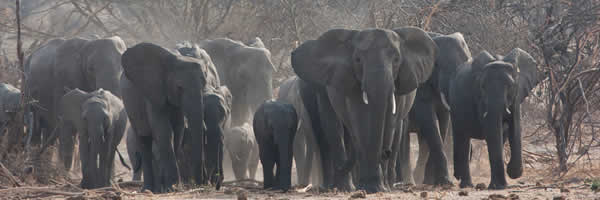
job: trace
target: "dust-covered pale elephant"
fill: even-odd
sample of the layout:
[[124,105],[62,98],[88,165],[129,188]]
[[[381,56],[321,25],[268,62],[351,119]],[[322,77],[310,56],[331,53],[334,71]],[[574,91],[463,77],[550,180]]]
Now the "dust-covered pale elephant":
[[9,84],[5,83],[0,83],[0,137],[4,135],[5,130],[11,122],[14,122],[17,113],[21,107],[20,105],[21,101],[21,91],[13,86]]
[[258,145],[256,141],[252,126],[246,122],[243,126],[229,128],[224,132],[225,140],[225,145],[230,158],[234,174],[236,180],[255,179],[255,176],[258,165],[259,159],[259,152]]
[[510,147],[510,159],[508,163],[506,173],[513,179],[519,178],[523,174],[522,158],[520,105],[541,79],[537,68],[537,64],[533,57],[519,48],[515,48],[505,56],[497,58],[484,51],[460,68],[450,85],[449,101],[451,110],[454,148],[454,175],[460,182],[460,187],[472,187],[469,164],[470,139],[481,139],[486,141],[489,155],[491,174],[490,189],[504,189],[507,185],[504,170],[504,143],[508,140]]
[[[33,128],[32,144],[40,143],[43,137],[45,143],[52,143],[54,138],[49,135],[58,135],[60,144],[59,149],[59,157],[63,162],[65,168],[71,169],[74,142],[75,128],[73,124],[65,123],[61,130],[57,130],[57,113],[60,100],[65,93],[65,88],[73,89],[78,88],[83,91],[89,92],[102,88],[120,97],[119,81],[122,73],[121,56],[127,47],[119,36],[93,40],[79,38],[67,39],[55,39],[50,41],[36,50],[27,58],[25,66],[26,80],[25,93],[39,102],[34,106],[27,108],[33,112],[33,124],[28,125]],[[65,134],[50,134],[57,131]]]
[[121,100],[110,92],[102,89],[95,90],[89,93],[78,89],[75,89],[68,92],[61,98],[60,105],[60,116],[63,118],[62,123],[71,123],[75,128],[79,136],[79,152],[81,163],[82,176],[81,187],[88,189],[110,186],[110,181],[113,176],[115,153],[123,135],[129,127],[128,118]]
[[231,114],[232,119],[231,126],[240,126],[247,122],[250,123],[254,112],[260,104],[267,100],[272,98],[272,75],[274,71],[274,67],[271,61],[271,56],[269,51],[264,45],[260,39],[256,38],[247,44],[237,41],[224,38],[200,41],[198,44],[200,48],[205,50],[210,56],[216,68],[222,84],[228,87],[233,97],[232,103]]
[[[414,99],[416,87],[428,80],[433,68],[437,46],[425,31],[415,27],[405,27],[392,30],[384,29],[349,30],[345,29],[335,29],[325,32],[318,39],[306,41],[292,52],[291,61],[293,69],[300,78],[314,85],[313,90],[322,91],[317,96],[320,102],[330,105],[331,112],[314,112],[320,109],[308,108],[307,102],[315,100],[302,97],[306,107],[312,119],[324,113],[330,113],[343,123],[344,131],[338,132],[332,140],[327,140],[330,155],[321,155],[322,160],[327,160],[326,156],[336,160],[333,164],[337,179],[333,186],[345,190],[352,189],[350,172],[352,159],[346,159],[345,136],[349,137],[358,159],[358,187],[370,193],[389,190],[384,183],[384,172],[390,159],[396,121],[407,116]],[[324,177],[328,176],[324,166]]]

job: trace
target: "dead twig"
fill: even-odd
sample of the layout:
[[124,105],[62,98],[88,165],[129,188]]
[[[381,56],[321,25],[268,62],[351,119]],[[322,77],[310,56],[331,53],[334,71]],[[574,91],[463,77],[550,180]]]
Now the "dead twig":
[[2,170],[5,176],[9,178],[13,183],[13,185],[17,187],[21,187],[22,185],[12,174],[3,164],[4,163],[0,162],[0,168],[2,168]]

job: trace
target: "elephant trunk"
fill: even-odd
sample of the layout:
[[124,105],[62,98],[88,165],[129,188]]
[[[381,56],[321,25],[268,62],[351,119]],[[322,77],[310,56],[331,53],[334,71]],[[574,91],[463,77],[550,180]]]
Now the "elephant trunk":
[[522,149],[521,138],[520,115],[520,106],[519,102],[514,102],[514,105],[512,107],[512,116],[513,114],[512,120],[510,125],[509,123],[509,133],[508,137],[511,151],[511,155],[510,160],[507,167],[507,173],[511,179],[515,179],[521,177],[523,172],[522,159]]
[[383,149],[383,140],[385,135],[384,131],[386,126],[385,124],[387,120],[388,114],[396,112],[388,112],[388,109],[394,109],[395,102],[393,97],[394,85],[394,80],[392,77],[391,69],[382,68],[375,68],[365,72],[362,83],[362,99],[366,109],[368,118],[364,123],[358,126],[362,126],[361,131],[362,148],[366,149],[370,149],[371,152],[364,155],[361,164],[360,171],[361,180],[358,180],[366,187],[367,192],[380,191],[383,187],[381,166],[379,165],[381,160],[388,157],[391,151]]
[[223,130],[220,125],[220,123],[212,120],[207,119],[205,122],[207,127],[206,131],[207,137],[206,152],[205,150],[206,156],[207,169],[209,177],[212,179],[213,183],[217,186],[218,191],[224,177],[223,174],[222,164],[223,160]]
[[97,125],[92,126],[88,124],[88,128],[87,132],[88,136],[88,141],[81,141],[88,143],[88,155],[81,155],[81,157],[88,160],[87,172],[83,172],[83,179],[87,179],[84,182],[88,184],[85,188],[94,188],[106,186],[110,178],[110,174],[105,174],[105,168],[107,149],[108,139],[105,134],[105,130],[104,127]]
[[205,156],[204,151],[205,142],[204,111],[204,101],[201,93],[198,90],[198,94],[190,94],[184,95],[184,98],[182,100],[182,107],[184,114],[188,121],[189,133],[189,141],[187,141],[191,147],[191,152],[196,152],[201,155],[191,156],[191,166],[192,176],[194,176],[197,184],[204,184],[206,181],[204,175],[205,166],[204,165]]

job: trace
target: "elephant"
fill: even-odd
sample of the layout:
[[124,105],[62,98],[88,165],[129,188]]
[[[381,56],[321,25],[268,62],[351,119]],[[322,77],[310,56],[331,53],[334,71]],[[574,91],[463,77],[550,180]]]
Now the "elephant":
[[[423,181],[424,184],[434,184],[438,185],[451,184],[449,179],[446,155],[444,153],[444,141],[446,137],[450,123],[450,109],[446,98],[449,93],[449,89],[450,81],[456,73],[458,67],[471,58],[471,53],[461,33],[456,33],[445,35],[430,32],[429,34],[438,47],[433,72],[429,79],[418,87],[414,103],[409,113],[408,122],[408,129],[405,130],[417,132],[419,139],[419,156],[415,173],[419,181]],[[396,168],[396,173],[408,177],[391,177],[398,181],[411,183],[412,173],[406,169],[411,164],[404,159],[399,159],[396,154],[397,161]],[[400,146],[404,158],[410,153],[409,142]],[[405,131],[401,137],[406,137],[406,141],[410,141],[409,133]],[[428,152],[432,152],[430,157]]]
[[21,107],[21,91],[12,85],[5,83],[0,83],[0,110],[0,126],[0,137],[4,135],[5,130],[11,122],[14,122],[17,113]]
[[133,171],[132,180],[133,181],[137,181],[141,180],[142,176],[141,161],[141,144],[134,132],[132,128],[129,128],[125,134],[126,134],[126,145],[128,153],[128,155],[131,165]]
[[258,165],[259,159],[259,152],[258,145],[255,138],[251,124],[246,123],[242,126],[229,128],[224,132],[225,140],[225,145],[228,153],[231,160],[233,170],[236,180],[255,179],[255,176]]
[[[297,130],[298,120],[294,107],[290,104],[274,100],[269,100],[259,106],[253,117],[253,128],[259,148],[259,155],[261,163],[263,167],[264,185],[264,189],[269,189],[282,190],[286,193],[291,186],[291,177],[293,153],[293,141]],[[276,164],[276,174],[273,174],[273,169]]]
[[231,120],[232,95],[227,86],[221,85],[219,76],[210,56],[196,44],[186,42],[177,45],[177,51],[182,55],[199,59],[205,62],[207,71],[207,83],[204,89],[204,93],[203,97],[204,103],[204,122],[205,132],[202,138],[202,151],[198,152],[186,138],[190,138],[193,133],[188,130],[184,134],[182,153],[179,157],[185,159],[200,154],[201,158],[197,165],[189,166],[192,161],[184,162],[180,162],[182,168],[186,168],[188,172],[182,171],[182,178],[185,179],[193,174],[188,170],[199,170],[202,172],[196,174],[196,183],[203,184],[210,180],[212,184],[220,185],[224,178],[223,171],[224,131],[230,127]]
[[60,116],[63,118],[62,123],[72,123],[79,135],[79,149],[82,173],[81,188],[89,189],[110,186],[110,181],[113,175],[114,165],[115,153],[123,135],[129,129],[128,118],[123,104],[121,100],[109,91],[101,89],[96,90],[89,93],[79,89],[73,89],[65,94],[60,101]]
[[[196,152],[202,152],[202,145],[204,134],[204,124],[205,114],[204,101],[205,87],[209,84],[217,82],[208,78],[210,61],[207,57],[195,58],[184,56],[152,43],[142,42],[126,50],[121,57],[121,61],[123,68],[123,74],[120,81],[124,104],[132,127],[141,145],[141,155],[143,175],[143,190],[147,189],[153,192],[164,192],[172,190],[172,186],[179,182],[179,170],[175,153],[181,151],[184,133],[185,119],[190,130],[189,138],[185,139]],[[200,156],[193,156],[191,166],[197,166],[202,162]],[[154,145],[158,155],[152,155]],[[157,164],[154,168],[153,163]]]
[[508,185],[504,174],[503,147],[507,139],[510,145],[510,160],[507,166],[507,173],[511,179],[519,178],[523,172],[522,159],[520,105],[528,95],[531,90],[541,81],[537,67],[537,63],[533,57],[521,49],[515,48],[509,52],[506,56],[497,58],[484,51],[468,62],[463,64],[451,82],[449,90],[449,100],[451,111],[453,139],[454,145],[454,175],[460,182],[460,188],[472,187],[469,164],[470,139],[486,140],[488,150],[491,172],[491,179],[488,189],[503,189]]
[[[358,159],[358,187],[369,193],[390,190],[384,183],[385,162],[390,160],[395,127],[399,120],[407,116],[414,99],[417,87],[429,79],[433,69],[437,46],[427,33],[417,27],[404,27],[393,30],[381,29],[350,30],[346,29],[332,29],[322,34],[318,39],[306,41],[293,51],[291,57],[292,68],[297,75],[312,86],[308,91],[316,92],[319,105],[325,106],[315,108],[310,102],[316,100],[303,96],[303,101],[314,123],[320,114],[332,113],[343,125],[334,134],[333,140],[328,140],[330,157],[336,159],[332,168],[336,174],[332,177],[340,177],[334,184],[339,189],[352,189],[349,172],[352,167],[345,164],[352,164],[352,156],[346,160],[345,154],[351,155],[355,154]],[[349,141],[352,152],[346,153],[344,141]],[[324,178],[330,176],[324,167]],[[323,160],[327,159],[323,153],[321,153]],[[324,143],[319,138],[316,143]],[[319,109],[327,112],[314,112]],[[322,134],[315,131],[315,135]],[[320,144],[319,148],[325,147]]]
[[[121,38],[117,36],[107,38],[90,40],[80,38],[66,39],[53,39],[33,52],[26,60],[25,66],[26,80],[25,94],[40,102],[36,105],[27,107],[28,112],[33,112],[33,123],[27,126],[33,128],[32,135],[32,144],[44,143],[44,145],[53,143],[55,138],[50,135],[57,135],[59,140],[59,157],[66,169],[71,169],[74,146],[74,137],[75,127],[69,123],[65,123],[63,127],[57,127],[58,121],[57,115],[60,100],[65,93],[64,87],[71,89],[78,88],[83,91],[90,92],[102,88],[119,97],[121,93],[119,86],[119,81],[122,74],[121,56],[127,47]],[[62,134],[51,134],[53,132]]]
[[231,111],[231,126],[240,126],[247,122],[250,123],[252,115],[259,105],[265,101],[273,98],[272,75],[275,69],[271,61],[270,51],[266,49],[260,38],[255,38],[248,44],[224,38],[218,38],[218,39],[199,41],[198,46],[206,51],[213,61],[222,84],[228,87],[233,97]]
[[[279,100],[293,105],[298,115],[299,125],[294,141],[294,157],[296,165],[297,179],[298,185],[307,185],[311,182],[311,178],[316,178],[312,172],[311,174],[314,159],[317,152],[314,135],[310,119],[304,107],[300,93],[299,85],[301,80],[296,76],[294,76],[289,78],[281,84],[279,88],[278,99]],[[318,180],[312,180],[312,182],[317,183],[320,181]]]

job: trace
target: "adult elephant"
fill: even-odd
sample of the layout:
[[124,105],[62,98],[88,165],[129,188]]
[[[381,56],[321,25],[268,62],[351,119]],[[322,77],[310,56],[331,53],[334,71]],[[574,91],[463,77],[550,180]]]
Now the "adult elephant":
[[[50,137],[50,133],[56,131],[57,123],[57,114],[60,100],[65,93],[64,88],[78,88],[83,91],[90,92],[100,88],[110,91],[116,96],[120,97],[119,81],[122,73],[121,56],[127,46],[119,36],[93,40],[79,38],[67,39],[54,39],[33,52],[28,58],[25,67],[26,75],[26,93],[34,99],[38,100],[40,104],[29,108],[34,114],[33,134],[32,142],[39,143],[44,132],[44,143],[52,143],[54,139]],[[59,155],[66,169],[71,168],[74,145],[74,136],[75,128],[73,124],[66,122],[59,133],[66,134],[54,134],[59,136]]]
[[256,38],[248,44],[224,38],[201,41],[197,44],[209,54],[217,70],[221,83],[229,88],[233,97],[232,103],[231,114],[232,119],[231,126],[240,126],[246,123],[250,123],[253,115],[255,111],[261,103],[272,98],[272,75],[274,68],[270,58],[270,52],[265,47],[260,38]]
[[76,130],[79,135],[79,150],[81,162],[82,177],[81,186],[83,188],[89,189],[109,186],[113,174],[115,153],[123,135],[129,129],[128,118],[121,100],[108,91],[99,89],[89,93],[78,89],[74,89],[65,94],[60,101],[60,114],[63,118],[63,123],[71,123],[75,126]]
[[[199,153],[201,150],[204,125],[204,89],[209,80],[207,79],[208,67],[208,61],[179,55],[152,43],[140,43],[124,51],[121,61],[124,72],[120,82],[123,94],[123,101],[132,126],[141,144],[143,179],[143,188],[156,192],[164,192],[170,190],[173,184],[177,183],[179,179],[179,171],[176,161],[175,152],[180,150],[184,127],[184,117],[187,121],[191,132],[189,140]],[[156,145],[158,155],[154,157],[152,153],[153,141]],[[195,156],[192,160],[194,164],[200,163],[201,157]],[[152,168],[155,161],[156,167]]]
[[[444,153],[444,141],[446,137],[450,123],[450,108],[445,97],[448,97],[450,81],[454,76],[460,65],[468,61],[471,57],[470,51],[461,33],[455,33],[448,35],[444,35],[436,33],[429,33],[439,50],[436,55],[434,67],[431,77],[423,84],[418,87],[414,103],[409,113],[408,122],[408,129],[405,130],[417,132],[419,139],[419,157],[415,171],[418,181],[423,180],[423,184],[434,184],[438,185],[451,184],[449,179],[446,155]],[[408,177],[401,177],[396,179],[397,181],[410,182],[412,175],[411,171],[404,168],[410,168],[410,162],[398,158],[397,168],[395,169],[397,173]],[[410,143],[404,143],[400,145],[402,157],[407,157],[410,152]],[[403,136],[407,138],[406,142],[410,141],[409,136],[409,132],[405,132]]]
[[5,83],[0,83],[0,137],[4,135],[5,129],[9,123],[14,122],[16,114],[21,107],[20,105],[21,97],[21,91],[13,86],[9,84]]
[[508,138],[511,154],[507,169],[508,175],[514,179],[519,178],[522,174],[520,105],[530,91],[540,82],[536,61],[526,52],[516,47],[503,58],[496,58],[484,51],[471,61],[462,66],[455,77],[451,82],[449,94],[452,120],[454,149],[454,175],[460,182],[460,187],[472,187],[468,159],[469,161],[470,138],[486,140],[490,161],[491,175],[490,189],[504,189],[507,184],[504,173],[503,150],[504,144]]
[[[311,178],[315,178],[311,172],[315,155],[317,152],[314,135],[312,128],[311,121],[302,101],[300,93],[300,86],[302,80],[295,76],[289,78],[280,85],[278,96],[278,100],[286,102],[294,106],[296,111],[299,125],[294,141],[294,157],[296,165],[297,181],[298,185],[307,185],[311,182]],[[320,180],[312,180],[312,182],[318,183]]]
[[[416,87],[428,80],[433,68],[436,49],[436,45],[426,32],[416,27],[404,27],[395,30],[377,29],[358,30],[336,29],[330,30],[321,35],[318,39],[306,41],[292,52],[292,66],[297,75],[302,79],[315,85],[317,89],[324,91],[323,101],[328,100],[337,117],[341,121],[353,143],[353,148],[358,155],[359,175],[359,187],[370,193],[388,190],[383,181],[382,161],[390,159],[396,119],[407,115],[413,102]],[[344,152],[343,149],[332,149],[332,152]],[[341,145],[331,145],[335,147]],[[341,136],[336,138],[345,138]]]

